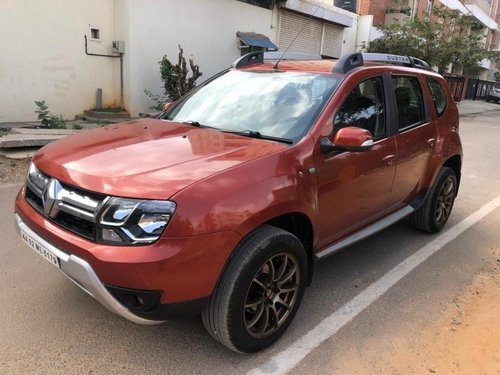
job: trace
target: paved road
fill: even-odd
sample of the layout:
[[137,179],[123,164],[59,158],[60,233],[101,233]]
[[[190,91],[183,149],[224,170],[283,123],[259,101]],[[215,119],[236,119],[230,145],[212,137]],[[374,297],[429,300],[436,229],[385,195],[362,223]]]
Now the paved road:
[[[12,205],[18,186],[0,187],[1,232],[0,255],[0,373],[79,374],[85,373],[104,374],[164,373],[168,374],[243,373],[267,364],[267,370],[273,371],[273,363],[269,364],[270,359],[286,350],[323,320],[407,258],[432,241],[436,237],[414,231],[405,223],[400,223],[330,258],[319,265],[312,285],[308,290],[296,320],[282,340],[265,352],[249,356],[236,355],[211,340],[198,319],[169,322],[159,326],[145,327],[130,323],[110,313],[71,283],[48,263],[25,247],[18,238],[12,223]],[[363,349],[393,350],[436,318],[491,256],[491,248],[500,245],[500,210],[498,208],[461,234],[407,275],[336,333],[308,354],[291,372],[296,374],[331,373],[353,359],[346,353],[356,353],[362,358]],[[461,190],[447,228],[451,228],[500,194],[500,111],[461,119],[461,131],[465,155]]]

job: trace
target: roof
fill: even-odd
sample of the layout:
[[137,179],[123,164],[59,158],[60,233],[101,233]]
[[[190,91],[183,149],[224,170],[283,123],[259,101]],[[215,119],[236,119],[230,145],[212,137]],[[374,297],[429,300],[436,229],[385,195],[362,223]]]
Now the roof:
[[[279,64],[280,70],[287,71],[298,71],[320,73],[332,73],[333,66],[335,65],[336,60],[328,60],[282,60]],[[273,70],[277,60],[266,60],[265,62],[252,65],[242,68],[248,70]]]
[[355,53],[343,55],[340,59],[325,59],[319,55],[289,52],[261,52],[248,53],[235,61],[232,66],[234,68],[256,71],[269,70],[278,70],[276,65],[279,60],[279,71],[298,71],[316,73],[330,73],[343,75],[362,67],[369,67],[373,68],[388,67],[411,71],[416,69],[420,72],[427,72],[432,73],[431,67],[424,61],[415,57],[376,53]]
[[262,34],[255,33],[251,32],[239,32],[239,30],[236,34],[240,41],[246,45],[250,47],[257,47],[266,48],[274,50],[277,50],[278,48],[268,37]]

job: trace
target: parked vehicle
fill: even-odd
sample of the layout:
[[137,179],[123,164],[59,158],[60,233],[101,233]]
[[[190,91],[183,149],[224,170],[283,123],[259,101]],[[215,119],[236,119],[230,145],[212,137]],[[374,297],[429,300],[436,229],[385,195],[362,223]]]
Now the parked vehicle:
[[26,182],[16,199],[15,218],[22,240],[112,312],[139,324],[154,324],[188,312],[201,313],[205,327],[216,340],[238,352],[255,352],[272,344],[285,332],[298,310],[306,286],[310,284],[316,262],[408,216],[413,227],[432,234],[440,231],[448,220],[459,186],[462,161],[458,111],[444,80],[421,60],[402,56],[355,53],[336,60],[324,60],[319,56],[289,53],[253,53],[240,58],[231,68],[212,78],[164,110],[159,119],[142,119],[87,131],[47,145],[34,156]]
[[496,103],[500,101],[500,83],[497,83],[492,86],[491,87],[488,92],[486,98],[486,102],[494,101]]

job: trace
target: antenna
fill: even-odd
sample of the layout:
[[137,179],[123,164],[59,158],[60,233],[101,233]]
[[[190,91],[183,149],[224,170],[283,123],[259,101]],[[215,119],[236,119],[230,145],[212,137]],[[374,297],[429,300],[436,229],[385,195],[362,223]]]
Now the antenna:
[[[279,64],[285,55],[301,33],[308,24],[308,22],[306,22],[302,27],[295,37],[280,57],[272,69],[277,70],[279,69]],[[321,7],[322,6],[318,5],[315,11],[308,17],[308,21],[312,19],[313,17]]]

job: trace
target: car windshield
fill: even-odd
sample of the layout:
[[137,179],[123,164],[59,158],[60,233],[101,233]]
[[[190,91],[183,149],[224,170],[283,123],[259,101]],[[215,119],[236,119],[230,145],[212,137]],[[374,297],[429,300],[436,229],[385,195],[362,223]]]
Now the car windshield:
[[301,139],[307,132],[340,82],[340,78],[329,75],[292,72],[255,72],[230,70],[219,77],[198,88],[166,112],[163,119],[179,122],[187,122],[195,125],[211,127],[225,131],[230,131],[246,133],[251,136],[256,134],[263,137],[273,137],[291,140],[295,142]]

